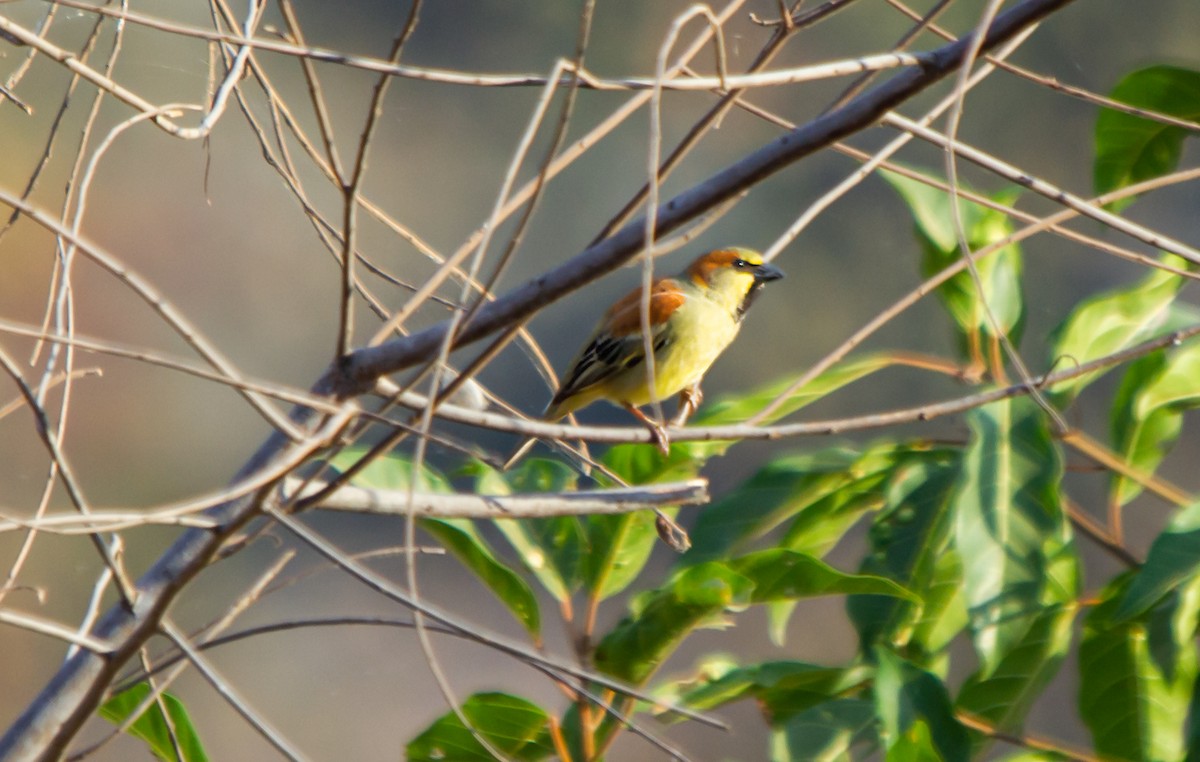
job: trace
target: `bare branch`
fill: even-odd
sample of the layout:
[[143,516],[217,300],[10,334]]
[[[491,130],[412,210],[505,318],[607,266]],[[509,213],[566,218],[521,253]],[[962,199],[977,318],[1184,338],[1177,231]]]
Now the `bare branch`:
[[[587,491],[501,495],[453,494],[413,494],[410,501],[408,493],[352,486],[342,486],[313,507],[322,509],[384,515],[404,515],[409,512],[418,517],[485,519],[521,519],[594,514],[620,514],[662,506],[705,504],[709,501],[707,479],[694,479],[683,482]],[[293,498],[301,500],[324,489],[322,483],[310,483]],[[286,479],[283,488],[289,494],[302,483],[300,479]]]

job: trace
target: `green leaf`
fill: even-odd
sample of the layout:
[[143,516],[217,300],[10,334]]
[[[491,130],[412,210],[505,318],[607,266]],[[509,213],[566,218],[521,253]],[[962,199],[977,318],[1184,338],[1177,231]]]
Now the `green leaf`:
[[[184,762],[203,762],[208,759],[197,732],[183,703],[170,693],[163,693],[160,700],[166,709],[166,717],[158,703],[153,703],[126,729],[128,734],[144,741],[154,755],[160,759],[175,762],[179,757],[171,740],[172,729]],[[98,710],[100,716],[118,726],[125,722],[136,708],[153,691],[147,683],[139,683],[105,701]]]
[[727,557],[790,520],[786,546],[819,556],[827,552],[861,515],[879,504],[876,488],[892,467],[894,444],[871,449],[865,456],[846,449],[823,450],[816,453],[786,456],[771,462],[723,498],[701,511],[691,532],[692,548],[677,561],[682,566]]
[[870,701],[859,699],[842,699],[824,703],[799,714],[773,730],[771,737],[770,759],[776,762],[838,762],[851,759],[850,750],[853,746],[871,740],[876,721],[874,707]]
[[955,448],[933,446],[924,440],[895,444],[881,444],[868,449],[850,467],[846,475],[848,481],[836,492],[798,513],[789,525],[782,546],[818,555],[828,553],[864,512],[882,509],[889,504],[888,487],[912,469],[958,457]]
[[593,662],[599,671],[639,685],[652,674],[694,628],[719,623],[725,610],[730,607],[747,605],[749,601],[754,583],[721,563],[711,562],[686,569],[676,574],[665,586],[636,596],[631,605],[633,610],[597,645]]
[[[1019,336],[1024,314],[1020,285],[1022,265],[1020,247],[1010,244],[976,262],[976,269],[985,292],[981,297],[970,272],[959,273],[938,288],[938,294],[964,335],[993,334],[983,304],[989,305],[1003,333],[1013,336],[1015,342]],[[923,251],[922,274],[928,277],[940,272],[961,258],[959,239],[955,229],[950,196],[942,190],[888,171],[881,171],[882,177],[889,182],[909,206]],[[1006,214],[964,200],[959,205],[967,242],[973,252],[1009,236],[1013,229]],[[1008,204],[1015,200],[1015,193],[1005,192],[994,196],[995,200]]]
[[1150,549],[1145,563],[1135,575],[1114,616],[1118,621],[1126,621],[1140,616],[1160,601],[1170,592],[1195,580],[1200,572],[1200,503],[1194,503],[1175,514],[1169,525],[1155,540]]
[[[1149,179],[1167,174],[1175,169],[1181,156],[1183,139],[1189,135],[1185,129],[1110,109],[1102,109],[1098,116],[1095,134],[1094,186],[1098,194],[1103,194]],[[1169,66],[1154,66],[1130,73],[1120,81],[1110,94],[1113,99],[1132,106],[1193,121],[1200,119],[1200,72]],[[1131,203],[1133,199],[1125,199],[1111,206],[1119,208]]]
[[[406,456],[396,452],[376,458],[362,468],[351,480],[353,484],[368,488],[398,492],[407,491],[410,487],[416,492],[449,493],[454,491],[447,478],[427,463],[423,464],[414,481],[413,462]],[[340,472],[345,472],[368,454],[369,448],[353,445],[344,449],[329,460],[330,465]]]
[[[1153,474],[1179,437],[1183,424],[1183,411],[1200,406],[1200,343],[1194,342],[1169,353],[1156,353],[1131,363],[1113,400],[1112,428],[1115,451],[1130,465],[1147,474]],[[1120,506],[1128,503],[1144,489],[1140,483],[1123,475],[1114,473],[1112,477],[1112,497]]]
[[886,762],[942,762],[942,757],[936,748],[928,725],[922,720],[918,719],[912,723],[907,732],[895,741],[887,751]]
[[[621,515],[587,516],[584,520],[586,546],[590,551],[583,556],[583,574],[585,589],[598,600],[604,600],[622,591],[637,578],[644,568],[658,540],[655,514],[651,511],[640,511]],[[666,509],[668,515],[675,513],[675,509]]]
[[919,603],[919,597],[891,580],[879,576],[849,574],[838,571],[813,556],[795,551],[777,548],[757,552],[729,561],[729,568],[754,583],[749,603],[760,603],[832,595],[847,595],[864,594],[896,597]]
[[[554,755],[554,749],[549,737],[549,716],[538,706],[522,698],[504,693],[477,693],[467,699],[460,708],[472,728],[508,758],[519,760],[540,760]],[[412,762],[444,762],[450,760],[457,762],[492,762],[495,758],[472,734],[455,713],[447,712],[408,744],[405,757]]]
[[[569,516],[539,519],[495,519],[494,524],[510,543],[525,566],[558,601],[566,601],[580,585],[585,544],[582,524],[579,518]],[[507,475],[486,471],[476,480],[487,478],[493,491],[498,487],[496,479],[502,479],[508,490],[525,493],[560,492],[569,491],[576,488],[576,474],[565,465],[549,459],[529,458]]]
[[982,676],[990,676],[1007,653],[1020,644],[1045,606],[1075,601],[1078,584],[1078,569],[1069,527],[1060,502],[1059,487],[1063,471],[1060,453],[1051,438],[1041,410],[1032,399],[1018,398],[992,403],[968,414],[972,437],[963,458],[963,466],[953,501],[955,513],[955,545],[963,565],[963,582],[976,648],[983,666]]
[[1101,602],[1086,617],[1079,654],[1079,703],[1081,716],[1090,729],[1096,753],[1104,758],[1163,760],[1182,759],[1186,750],[1186,723],[1197,672],[1197,660],[1194,639],[1200,607],[1200,584],[1195,580],[1171,593],[1167,599],[1135,621],[1120,620],[1115,617],[1133,577],[1123,574],[1105,589]]
[[[764,424],[775,422],[823,398],[849,384],[895,363],[894,357],[886,353],[879,353],[840,362],[796,390],[787,395],[780,406],[762,420]],[[756,415],[792,386],[797,379],[786,379],[768,385],[747,395],[724,398],[713,404],[702,407],[692,419],[693,425],[714,426],[740,423]]]
[[958,708],[985,719],[1000,730],[1012,730],[1018,728],[1042,690],[1056,674],[1070,647],[1076,604],[1066,604],[1045,609],[1037,616],[1021,641],[1005,654],[993,671],[988,675],[978,672],[969,678],[960,690],[957,701]]
[[675,694],[676,701],[698,710],[707,710],[745,699],[754,699],[763,710],[768,723],[774,726],[784,723],[814,707],[867,684],[874,672],[870,666],[861,664],[849,667],[825,667],[797,661],[771,661],[743,667],[728,665],[718,674],[713,673],[710,666],[702,670],[703,677],[678,685]]
[[420,525],[477,576],[492,593],[505,605],[517,620],[535,639],[539,639],[540,625],[540,614],[537,601],[530,586],[514,571],[495,557],[487,543],[478,533],[471,521],[463,519],[423,519]]
[[[540,628],[540,617],[538,605],[530,587],[519,575],[496,557],[486,542],[478,533],[469,519],[421,519],[421,527],[441,543],[484,583],[510,611],[518,621],[536,638]],[[425,465],[413,485],[413,464],[409,458],[395,453],[368,463],[352,480],[355,485],[401,492],[411,487],[416,491],[446,494],[454,491],[448,479],[431,467]],[[508,487],[501,476],[483,464],[470,466],[478,484],[483,481],[489,489],[482,494],[505,494]],[[331,465],[343,471],[360,460],[366,452],[366,448],[351,447],[331,458]]]
[[[695,443],[670,444],[668,455],[664,456],[657,448],[646,444],[622,444],[613,446],[606,451],[601,461],[604,466],[627,484],[638,485],[691,478],[697,474],[705,461]],[[730,443],[724,443],[720,450],[727,448]]]
[[[882,733],[888,752],[888,759],[892,759],[892,749],[896,749],[900,759],[936,759],[945,762],[968,762],[970,751],[970,739],[966,730],[956,719],[946,688],[936,676],[919,668],[883,647],[877,647],[874,652],[878,665],[875,683],[876,712],[882,724]],[[935,757],[915,756],[923,749],[928,747]]]
[[923,593],[924,600],[916,604],[898,599],[858,595],[847,600],[847,608],[865,650],[878,643],[888,644],[928,668],[930,662],[966,624],[966,609],[961,590],[961,565],[950,544],[950,531],[953,526],[950,498],[959,470],[958,454],[937,450],[896,470],[885,489],[886,508],[876,516],[869,535],[870,549],[859,568],[864,573],[880,575]]
[[[1114,353],[1152,337],[1168,317],[1170,309],[1183,282],[1183,277],[1155,268],[1132,286],[1095,295],[1081,302],[1054,331],[1051,338],[1051,358],[1056,363],[1083,364]],[[1050,394],[1059,405],[1069,404],[1087,386],[1101,375],[1101,370],[1055,385]],[[1166,256],[1162,262],[1177,267],[1186,264],[1180,257]]]

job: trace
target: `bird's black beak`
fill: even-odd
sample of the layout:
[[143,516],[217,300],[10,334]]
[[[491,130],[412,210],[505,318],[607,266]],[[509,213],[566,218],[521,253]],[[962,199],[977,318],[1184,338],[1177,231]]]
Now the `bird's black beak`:
[[768,263],[764,263],[754,267],[754,275],[756,283],[760,284],[780,279],[784,277],[784,273],[779,269]]

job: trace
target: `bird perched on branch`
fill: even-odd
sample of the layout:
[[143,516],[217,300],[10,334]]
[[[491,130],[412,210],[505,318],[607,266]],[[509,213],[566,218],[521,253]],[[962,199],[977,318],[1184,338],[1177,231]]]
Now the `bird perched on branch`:
[[650,288],[649,310],[650,344],[653,354],[653,394],[645,361],[647,346],[643,330],[643,289],[637,288],[610,307],[576,358],[542,416],[553,422],[599,399],[623,406],[650,429],[655,441],[664,454],[669,447],[664,427],[637,407],[680,394],[680,422],[701,403],[700,381],[711,366],[736,336],[745,313],[764,283],[784,277],[778,268],[763,262],[761,254],[745,248],[726,248],[703,254],[678,276],[655,280]]

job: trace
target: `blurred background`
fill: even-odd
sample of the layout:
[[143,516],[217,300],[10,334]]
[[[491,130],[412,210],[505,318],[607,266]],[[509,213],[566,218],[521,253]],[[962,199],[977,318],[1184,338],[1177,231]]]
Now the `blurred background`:
[[[81,223],[82,234],[148,282],[246,374],[306,390],[330,362],[335,348],[340,270],[303,210],[267,161],[240,105],[232,103],[207,140],[179,140],[144,122],[119,132],[96,164]],[[82,352],[76,367],[103,371],[75,381],[62,445],[88,500],[97,507],[143,509],[220,490],[268,434],[268,425],[230,388],[136,361]],[[446,709],[411,630],[384,627],[304,629],[248,640],[210,653],[218,667],[257,708],[312,758],[395,759],[409,738]],[[741,337],[707,377],[709,399],[800,374],[888,304],[920,283],[919,250],[906,209],[886,183],[872,177],[821,214],[775,261],[789,276],[759,299]],[[390,88],[370,154],[363,194],[437,252],[448,256],[485,222],[541,91],[537,87],[485,88],[396,79]],[[1200,6],[1193,0],[1087,0],[1052,16],[1011,59],[1051,78],[1104,94],[1135,68],[1163,62],[1196,67]],[[483,73],[549,74],[556,59],[574,55],[581,2],[501,2],[427,2],[401,61],[414,66]],[[504,292],[581,251],[645,181],[649,117],[643,108],[554,179],[496,292]],[[967,96],[962,139],[1078,194],[1090,195],[1093,106],[999,72]],[[12,90],[33,112],[0,102],[0,187],[19,195],[44,160],[31,202],[58,217],[96,88],[40,55]],[[1046,335],[1081,297],[1138,278],[1141,268],[1054,237],[1040,235],[1025,245],[1027,324],[1022,354],[1035,372],[1047,369]],[[658,268],[671,273],[704,249],[733,244],[765,249],[817,198],[857,166],[829,150],[774,175]],[[155,104],[205,103],[211,77],[208,41],[128,22],[111,78]],[[759,614],[742,615],[735,630],[701,633],[662,672],[685,672],[698,653],[722,649],[755,658],[847,659],[857,646],[839,598],[803,603],[784,648],[770,644]],[[72,281],[75,331],[85,336],[192,360],[195,354],[126,285],[88,260],[77,260]],[[64,622],[80,621],[100,565],[86,538],[38,535],[5,606]],[[585,67],[606,78],[652,75],[659,46],[687,2],[598,1]],[[410,11],[408,2],[296,0],[295,11],[309,46],[382,59]],[[810,31],[797,34],[771,66],[778,68],[887,51],[912,25],[885,0],[860,0]],[[23,217],[0,237],[0,319],[36,326],[43,322],[55,261],[55,236]],[[335,571],[316,571],[251,608],[239,626],[305,615],[406,614]],[[41,500],[49,461],[28,408],[19,405],[0,419],[0,508],[7,517],[31,517]],[[544,677],[478,646],[440,638],[436,653],[459,696],[501,688],[559,707],[566,700]],[[560,372],[605,305],[637,282],[638,270],[630,267],[541,312],[528,326]],[[65,650],[59,641],[0,626],[0,725],[7,726],[51,677]],[[915,371],[894,371],[852,387],[803,414],[814,421],[963,395],[963,385]],[[281,552],[281,544],[262,542],[204,574],[171,615],[192,629],[220,615]],[[665,200],[779,135],[779,128],[734,110],[662,186]],[[190,673],[177,684],[214,759],[253,759],[274,753],[202,680]],[[522,636],[505,611],[449,556],[421,557],[421,595],[505,635]],[[752,705],[721,712],[732,733],[688,725],[657,729],[700,759],[757,759],[765,756],[765,728]],[[349,66],[317,63],[343,162],[354,156],[376,76]],[[410,242],[364,214],[358,245],[371,262],[409,284],[422,284],[437,266]],[[1200,241],[1200,192],[1194,184],[1165,190],[1126,214],[1185,241]],[[953,354],[938,304],[928,299],[893,322],[867,346]],[[550,392],[528,359],[512,348],[482,372],[481,382],[522,411],[540,412]],[[799,124],[823,112],[849,83],[840,79],[756,91],[753,102]],[[298,58],[261,51],[255,57],[302,129],[315,139],[319,132]],[[731,72],[744,70],[772,32],[749,17],[777,18],[775,0],[748,0],[724,26]],[[308,521],[351,552],[403,542],[398,521],[313,514]],[[707,471],[717,496],[774,454],[830,444],[800,441],[739,445]],[[664,99],[664,147],[672,147],[717,96],[669,92]],[[629,93],[581,91],[567,135],[574,141],[629,98]],[[60,6],[46,38],[78,54],[96,25],[96,13]],[[340,222],[340,195],[292,142],[292,158],[315,207]],[[126,535],[126,562],[137,573],[158,557],[177,531],[147,527]],[[206,3],[168,0],[130,9],[191,28],[213,28]],[[0,347],[34,381],[45,358],[30,339],[5,332]],[[102,101],[84,156],[135,111],[109,97]],[[1149,503],[1128,513],[1132,547],[1142,549],[1162,524],[1163,511]],[[0,14],[31,30],[46,16],[47,2],[4,2]],[[963,1],[950,7],[939,23],[959,35],[977,21],[983,3]],[[941,153],[913,142],[897,160],[941,174]],[[21,66],[30,50],[0,39],[0,84]],[[966,428],[952,420],[890,432],[962,439]],[[244,79],[247,110],[270,130],[271,115],[260,87]],[[1033,721],[1069,739],[1081,726],[1048,707]],[[553,132],[555,116],[542,126],[520,180],[532,178]],[[1103,433],[1104,412],[1085,397],[1072,412],[1077,422]],[[612,753],[612,759],[659,759],[659,752],[629,737]],[[401,308],[410,292],[377,279],[370,282],[388,309]],[[0,535],[0,563],[10,567],[26,538],[14,530]],[[113,21],[107,21],[89,59],[98,69],[113,48]],[[1163,472],[1183,474],[1200,453],[1185,441]],[[627,424],[624,412],[598,405],[580,416],[586,421]],[[948,81],[902,108],[912,118],[950,90]],[[508,452],[512,438],[455,429],[493,451]],[[990,192],[1005,183],[963,164],[964,182]],[[854,535],[830,558],[851,569],[863,552]],[[445,318],[446,309],[430,303],[408,325],[414,330]],[[867,151],[895,134],[877,127],[849,141]],[[270,38],[286,25],[270,2],[259,35]],[[379,323],[365,308],[358,313],[359,341],[366,341]],[[100,758],[122,759],[138,745],[118,740]],[[548,650],[567,654],[565,635],[547,627]],[[603,622],[619,620],[625,603],[616,599],[600,610]],[[1053,209],[1042,199],[1024,198],[1017,205],[1036,214]],[[72,506],[60,486],[48,499],[52,512]],[[303,549],[294,569],[319,570],[321,562]],[[374,566],[403,580],[398,555]],[[458,456],[434,450],[434,463],[452,469]],[[512,224],[499,228],[489,254],[500,251]],[[912,48],[927,51],[941,42],[924,34]],[[659,547],[654,563],[665,570],[671,551]],[[713,71],[712,55],[701,54],[695,67]],[[16,385],[3,380],[4,402],[16,397]],[[451,283],[439,294],[456,300],[460,286]],[[702,25],[694,20],[681,39],[690,41]]]

